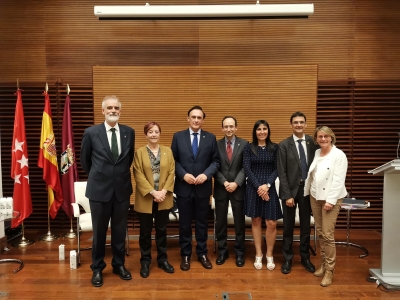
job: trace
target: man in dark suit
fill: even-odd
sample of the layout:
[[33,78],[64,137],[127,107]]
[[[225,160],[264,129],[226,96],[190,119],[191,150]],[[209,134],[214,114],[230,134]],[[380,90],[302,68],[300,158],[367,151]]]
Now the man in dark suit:
[[111,218],[111,244],[113,257],[112,261],[113,273],[119,275],[121,279],[126,280],[132,279],[130,272],[124,267],[125,257],[125,240],[128,214],[130,202],[130,196],[133,191],[131,181],[131,173],[130,169],[134,156],[134,144],[135,134],[132,128],[118,123],[121,111],[121,104],[116,96],[106,96],[102,103],[102,112],[105,116],[105,122],[101,124],[90,127],[85,130],[82,141],[80,161],[83,169],[88,175],[86,196],[89,200],[91,212],[93,229],[92,262],[91,267],[93,274],[91,282],[93,286],[100,287],[103,283],[102,272],[106,265],[104,261],[105,253],[106,235]]
[[208,222],[209,206],[209,202],[212,191],[212,178],[219,168],[219,157],[217,148],[216,137],[212,134],[201,129],[203,123],[205,118],[205,114],[200,106],[194,106],[189,110],[187,119],[189,124],[189,129],[175,133],[173,138],[171,147],[176,165],[175,172],[176,176],[175,180],[174,191],[177,196],[177,204],[179,212],[179,242],[181,249],[181,253],[182,261],[180,265],[181,270],[186,271],[190,269],[190,261],[192,250],[192,231],[191,226],[193,217],[195,221],[196,252],[199,260],[204,268],[208,269],[212,269],[212,264],[207,256]]
[[314,158],[315,151],[318,147],[314,143],[312,137],[303,133],[307,126],[306,117],[302,112],[294,112],[290,119],[290,125],[294,134],[279,144],[277,167],[280,184],[279,191],[279,197],[282,201],[283,219],[284,228],[283,231],[283,250],[284,262],[281,268],[282,273],[287,274],[291,273],[293,255],[294,256],[292,247],[295,219],[296,205],[298,205],[300,222],[300,250],[301,262],[307,271],[314,272],[316,267],[311,263],[309,250],[310,246],[310,223],[311,209],[309,196],[304,197],[304,182],[307,176],[308,170]]
[[230,200],[233,214],[235,230],[235,239],[236,265],[243,268],[245,262],[244,258],[245,246],[245,217],[243,213],[243,202],[246,179],[243,167],[243,151],[247,141],[236,136],[237,126],[237,119],[231,116],[225,116],[222,121],[222,130],[225,136],[217,142],[220,159],[220,167],[218,171],[215,175],[214,188],[216,223],[216,237],[218,245],[218,256],[216,260],[216,265],[222,265],[229,256],[227,244],[227,217],[229,202]]

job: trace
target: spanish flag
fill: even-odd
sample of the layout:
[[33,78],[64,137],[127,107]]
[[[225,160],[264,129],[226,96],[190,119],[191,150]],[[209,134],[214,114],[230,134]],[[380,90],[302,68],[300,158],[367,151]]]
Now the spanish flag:
[[54,219],[63,201],[63,196],[60,181],[59,169],[58,168],[55,138],[53,130],[51,109],[49,96],[47,92],[44,92],[45,100],[45,104],[42,121],[42,125],[40,143],[40,149],[38,161],[38,166],[43,169],[43,179],[46,183],[48,192],[48,207],[50,216]]

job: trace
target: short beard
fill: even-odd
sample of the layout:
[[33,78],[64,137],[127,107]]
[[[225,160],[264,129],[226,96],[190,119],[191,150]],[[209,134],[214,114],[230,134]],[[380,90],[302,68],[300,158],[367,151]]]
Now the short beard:
[[119,115],[106,115],[106,120],[109,122],[114,123],[118,122],[119,118]]

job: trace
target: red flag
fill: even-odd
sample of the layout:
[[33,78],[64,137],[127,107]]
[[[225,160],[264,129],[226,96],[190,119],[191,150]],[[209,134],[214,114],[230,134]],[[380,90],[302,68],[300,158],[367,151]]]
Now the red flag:
[[49,96],[47,92],[44,92],[45,98],[45,104],[42,121],[42,125],[40,143],[40,148],[38,162],[38,166],[43,169],[43,178],[46,183],[48,191],[48,207],[50,216],[54,219],[63,201],[63,197],[61,187],[57,159],[55,138],[53,130],[51,109]]
[[70,97],[71,96],[67,95],[64,108],[62,130],[62,151],[60,165],[61,175],[61,180],[64,202],[63,200],[62,207],[63,209],[70,218],[73,216],[73,211],[71,203],[75,203],[74,188],[74,182],[79,180],[78,177],[77,167],[75,161],[75,155],[74,140],[72,126],[72,121],[70,109]]
[[11,172],[11,176],[14,180],[13,203],[14,207],[14,211],[18,211],[20,214],[18,218],[12,219],[12,228],[19,226],[25,218],[27,218],[32,212],[32,205],[30,188],[29,177],[28,156],[28,152],[26,139],[24,115],[22,101],[21,89],[18,89],[16,93],[17,99],[14,124],[12,153]]

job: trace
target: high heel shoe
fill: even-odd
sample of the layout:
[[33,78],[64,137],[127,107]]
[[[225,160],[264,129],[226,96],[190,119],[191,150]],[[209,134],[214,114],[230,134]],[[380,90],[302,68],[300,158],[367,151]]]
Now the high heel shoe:
[[259,256],[255,256],[255,260],[254,265],[255,269],[260,270],[262,269],[262,260],[263,256],[257,257]]
[[275,265],[273,257],[270,257],[266,256],[267,261],[267,265],[266,266],[268,270],[273,270],[275,269]]

